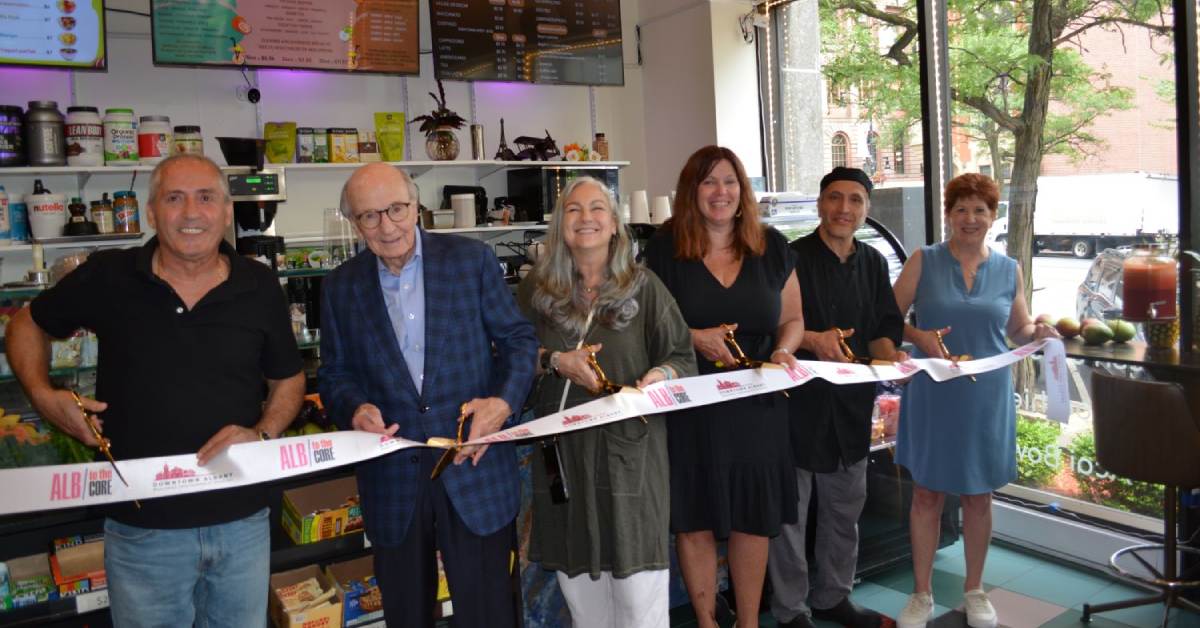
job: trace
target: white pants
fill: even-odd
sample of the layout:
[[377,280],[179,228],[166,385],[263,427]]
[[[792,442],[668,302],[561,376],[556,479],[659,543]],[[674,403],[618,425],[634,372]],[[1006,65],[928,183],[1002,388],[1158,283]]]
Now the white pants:
[[559,587],[568,605],[575,628],[669,628],[669,570],[640,571],[625,578],[614,578],[610,572],[602,572],[599,580],[593,580],[587,572],[570,578],[562,572],[556,572]]

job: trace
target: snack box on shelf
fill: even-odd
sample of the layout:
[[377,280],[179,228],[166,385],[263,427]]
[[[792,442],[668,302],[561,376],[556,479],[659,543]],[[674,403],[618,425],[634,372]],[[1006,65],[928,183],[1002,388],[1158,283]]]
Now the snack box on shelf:
[[9,580],[8,595],[4,603],[4,608],[18,608],[52,600],[59,599],[59,592],[50,569],[49,556],[46,552],[4,561],[8,569]]
[[[268,609],[272,621],[277,628],[342,628],[343,593],[329,575],[323,572],[314,564],[300,568],[271,575]],[[332,595],[314,607],[289,611],[288,606],[296,607],[297,593],[304,588],[306,583],[314,578],[323,592],[332,591]]]
[[295,544],[311,543],[363,530],[362,511],[359,503],[357,483],[354,477],[346,477],[284,491],[283,497],[282,525]]
[[55,552],[50,557],[50,569],[61,597],[70,597],[78,594],[105,588],[107,583],[104,565],[104,543],[102,538],[77,536],[54,540]]
[[345,628],[355,628],[383,618],[383,611],[381,594],[374,575],[373,556],[364,556],[353,560],[330,564],[326,568],[326,572],[330,579],[338,585],[343,599],[343,618]]

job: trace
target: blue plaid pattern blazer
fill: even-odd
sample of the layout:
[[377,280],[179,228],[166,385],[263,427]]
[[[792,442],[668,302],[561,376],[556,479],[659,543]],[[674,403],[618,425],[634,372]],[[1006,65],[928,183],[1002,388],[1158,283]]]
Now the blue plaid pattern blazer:
[[[348,429],[354,412],[363,402],[379,406],[386,424],[399,423],[397,436],[422,442],[433,436],[454,437],[461,404],[474,398],[500,396],[518,416],[534,379],[538,344],[533,325],[521,315],[505,282],[495,255],[484,243],[458,236],[421,232],[426,309],[426,358],[422,394],[418,394],[395,337],[381,292],[376,255],[366,251],[340,266],[324,279],[321,306],[321,362],[318,387],[324,405],[339,428]],[[448,467],[440,478],[457,513],[472,532],[483,536],[494,532],[515,519],[521,499],[515,448],[510,443],[492,445],[479,463]],[[359,464],[357,476],[366,529],[372,543],[387,547],[400,545],[407,532],[420,482],[430,482],[412,450],[404,450]]]

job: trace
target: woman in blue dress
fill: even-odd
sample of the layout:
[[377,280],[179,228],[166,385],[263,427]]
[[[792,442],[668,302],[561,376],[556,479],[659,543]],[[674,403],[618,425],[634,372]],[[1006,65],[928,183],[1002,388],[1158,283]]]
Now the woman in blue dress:
[[[1015,407],[1010,369],[1000,369],[975,376],[977,381],[962,377],[938,384],[923,373],[913,378],[903,395],[897,445],[897,463],[909,469],[914,482],[910,526],[916,589],[898,618],[898,628],[924,628],[934,608],[931,585],[932,569],[945,493],[961,496],[966,571],[964,604],[969,627],[995,628],[997,615],[981,585],[982,574],[991,534],[991,492],[1016,479],[1015,436]],[[997,215],[998,188],[987,176],[971,173],[954,178],[945,190],[944,216],[948,240],[914,251],[896,282],[895,294],[902,313],[915,306],[917,327],[906,325],[904,337],[916,347],[915,357],[942,357],[936,334],[940,333],[950,354],[984,358],[1009,351],[1006,338],[1018,345],[1057,334],[1052,326],[1032,321],[1024,296],[1022,272],[1015,260],[989,249],[985,236]]]

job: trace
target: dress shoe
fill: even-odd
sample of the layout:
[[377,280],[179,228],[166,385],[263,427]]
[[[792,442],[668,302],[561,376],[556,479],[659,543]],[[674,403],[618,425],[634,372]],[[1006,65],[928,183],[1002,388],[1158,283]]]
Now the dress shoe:
[[779,624],[780,628],[817,628],[810,614],[802,614],[788,622]]
[[831,608],[825,609],[813,609],[813,617],[817,619],[831,621],[843,626],[854,628],[879,628],[882,623],[883,616],[878,612],[860,607],[847,597]]

